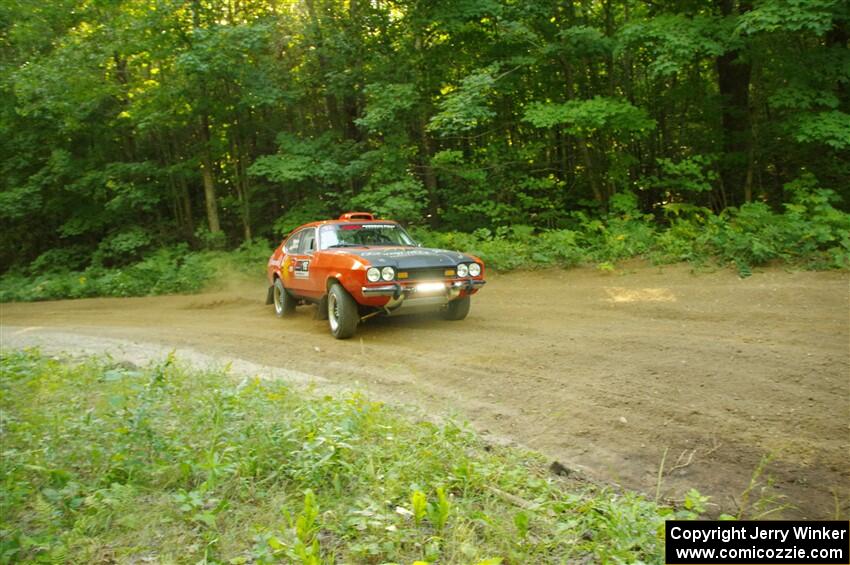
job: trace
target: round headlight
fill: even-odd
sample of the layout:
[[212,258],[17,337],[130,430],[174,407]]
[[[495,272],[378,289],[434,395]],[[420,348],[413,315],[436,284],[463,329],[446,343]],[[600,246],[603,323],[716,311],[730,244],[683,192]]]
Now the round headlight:
[[458,265],[456,271],[458,276],[460,277],[464,277],[468,276],[469,272],[469,270],[467,265],[462,263]]
[[372,282],[376,282],[380,280],[381,276],[381,272],[377,267],[372,267],[368,269],[366,274],[368,281]]
[[469,275],[473,277],[478,277],[481,273],[481,266],[477,263],[470,263],[468,269]]
[[394,279],[395,275],[394,269],[388,266],[381,269],[381,277],[386,281],[390,281]]

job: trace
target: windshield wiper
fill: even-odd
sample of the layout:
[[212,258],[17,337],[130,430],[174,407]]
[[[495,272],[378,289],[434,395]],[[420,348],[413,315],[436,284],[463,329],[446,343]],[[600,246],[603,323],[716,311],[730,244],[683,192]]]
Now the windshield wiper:
[[349,243],[340,243],[328,246],[329,250],[330,248],[347,247],[362,247],[366,248],[369,246],[359,244]]

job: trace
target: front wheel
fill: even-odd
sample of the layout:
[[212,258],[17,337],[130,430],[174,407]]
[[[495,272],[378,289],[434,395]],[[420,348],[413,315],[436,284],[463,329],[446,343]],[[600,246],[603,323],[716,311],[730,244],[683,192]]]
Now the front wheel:
[[471,304],[471,298],[467,295],[449,302],[446,306],[442,313],[444,319],[454,321],[462,320],[468,316]]
[[346,339],[353,336],[360,319],[357,303],[345,290],[340,284],[333,284],[330,289],[327,298],[327,307],[329,324],[332,335],[338,339]]
[[275,312],[278,317],[283,317],[292,313],[295,309],[296,302],[294,297],[288,293],[283,285],[283,284],[280,278],[276,279],[273,286],[273,301]]

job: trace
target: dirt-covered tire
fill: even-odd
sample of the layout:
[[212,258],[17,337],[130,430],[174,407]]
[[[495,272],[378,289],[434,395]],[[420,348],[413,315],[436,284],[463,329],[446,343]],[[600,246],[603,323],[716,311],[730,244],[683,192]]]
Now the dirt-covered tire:
[[277,317],[284,317],[291,314],[295,310],[296,302],[295,298],[285,289],[281,280],[276,278],[273,288],[273,304]]
[[338,339],[346,339],[352,337],[354,334],[360,319],[358,307],[356,302],[340,284],[333,284],[328,291],[327,303],[328,319],[331,332],[334,337]]
[[457,321],[465,319],[469,312],[471,304],[471,300],[470,296],[464,296],[451,301],[446,306],[442,313],[444,319],[452,321]]

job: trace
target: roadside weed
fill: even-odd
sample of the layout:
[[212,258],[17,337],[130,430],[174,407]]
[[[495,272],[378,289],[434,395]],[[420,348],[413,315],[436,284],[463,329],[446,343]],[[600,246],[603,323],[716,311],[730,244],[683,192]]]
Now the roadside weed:
[[0,563],[139,561],[187,563],[298,563],[308,565],[336,563],[532,563],[577,561],[660,562],[662,519],[675,513],[634,494],[578,485],[568,489],[546,470],[545,460],[531,453],[486,444],[468,429],[455,423],[414,422],[355,393],[337,398],[312,396],[279,382],[257,379],[237,379],[222,372],[197,372],[183,366],[173,355],[146,368],[127,367],[103,357],[63,361],[29,352],[4,352],[0,360],[0,431],[4,453],[0,461]]
[[417,490],[412,493],[411,501],[415,523],[418,526],[425,517],[427,508],[427,496],[422,492]]

